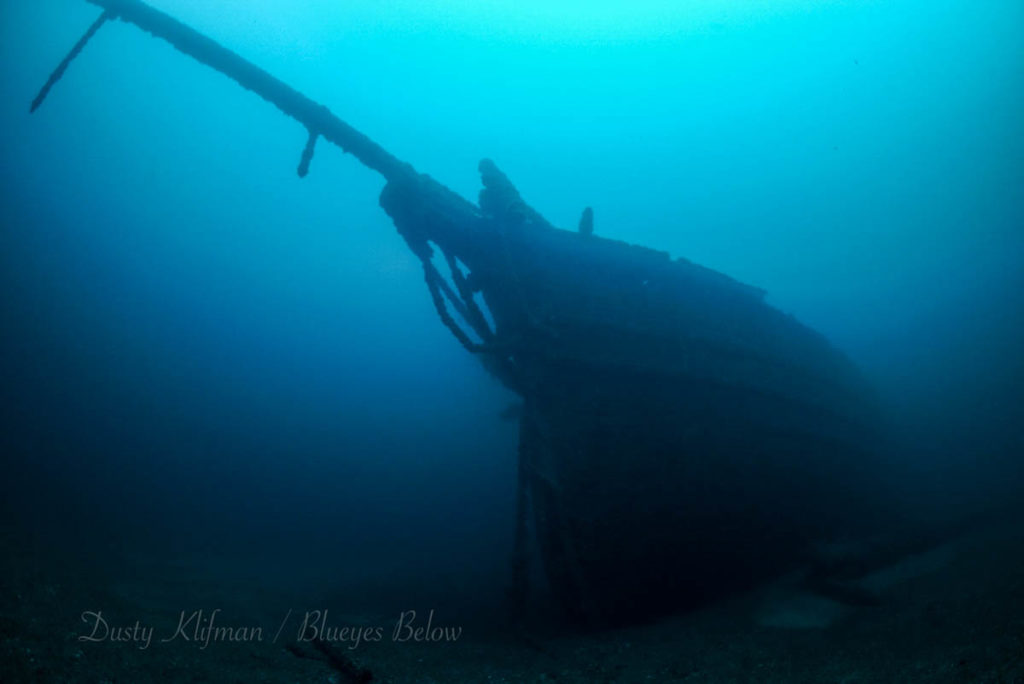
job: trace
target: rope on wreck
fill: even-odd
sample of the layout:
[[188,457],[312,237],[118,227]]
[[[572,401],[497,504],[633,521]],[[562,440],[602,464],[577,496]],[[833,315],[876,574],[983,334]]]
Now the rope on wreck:
[[[442,322],[452,333],[464,348],[473,353],[501,353],[508,345],[495,344],[495,335],[472,296],[472,292],[468,287],[456,266],[452,276],[460,293],[455,292],[433,264],[429,255],[429,246],[425,255],[421,250],[412,250],[420,259],[424,269],[425,280],[436,310]],[[449,313],[447,307],[449,302],[459,315],[481,339],[480,343],[473,342]],[[446,254],[450,264],[455,260]],[[462,278],[463,283],[459,284],[458,278]]]
[[[380,202],[391,217],[398,231],[411,251],[421,262],[425,281],[435,309],[441,321],[466,350],[474,354],[494,351],[494,334],[473,299],[472,289],[459,269],[454,256],[439,246],[452,270],[451,278],[460,292],[454,291],[433,263],[435,245],[425,236],[430,235],[431,218],[421,202],[419,184],[423,182],[422,178],[412,176],[388,182],[382,191]],[[449,303],[483,342],[475,343],[454,319],[447,308]]]
[[319,133],[310,128],[307,142],[303,150],[297,171],[299,178],[304,178],[308,173],[309,169],[314,153],[316,143],[319,137]]
[[442,294],[441,289],[447,286],[434,266],[428,262],[423,262],[425,278],[434,306],[443,324],[447,327],[466,350],[472,353],[483,351],[483,346],[472,341],[450,315],[446,305],[446,297]]
[[31,104],[29,113],[34,113],[41,105],[54,85],[61,79],[71,62],[79,55],[90,40],[106,22],[115,18],[117,14],[109,9],[103,11],[99,18],[97,18],[51,74]]
[[483,313],[475,301],[474,292],[458,265],[456,258],[449,251],[441,249],[450,270],[451,276],[462,302],[465,306],[465,313],[459,311],[476,333],[486,342],[493,338],[493,333]]

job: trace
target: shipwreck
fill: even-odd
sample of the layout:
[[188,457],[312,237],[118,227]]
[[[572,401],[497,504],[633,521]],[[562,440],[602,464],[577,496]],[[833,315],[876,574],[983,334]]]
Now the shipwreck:
[[600,623],[632,621],[676,611],[753,584],[790,568],[812,544],[857,528],[876,494],[878,417],[870,391],[851,362],[819,334],[764,302],[763,291],[667,253],[594,235],[591,213],[585,210],[578,229],[557,229],[529,205],[493,161],[479,163],[483,189],[474,204],[392,154],[326,109],[223,46],[139,0],[87,0],[103,11],[46,83],[31,107],[34,111],[92,35],[110,20],[123,20],[150,33],[258,95],[307,128],[309,139],[299,158],[298,176],[305,176],[320,140],[336,145],[386,180],[379,202],[422,267],[427,292],[442,324],[487,370],[522,398],[513,598],[525,596],[527,556],[533,538],[552,592],[575,619]]

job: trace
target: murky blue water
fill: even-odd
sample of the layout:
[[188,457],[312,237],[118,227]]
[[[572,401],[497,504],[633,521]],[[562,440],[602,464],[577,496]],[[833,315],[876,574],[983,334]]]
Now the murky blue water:
[[[512,399],[437,322],[417,262],[376,203],[382,180],[322,141],[304,181],[294,173],[307,135],[302,127],[227,79],[120,21],[104,26],[33,117],[27,107],[41,83],[99,11],[74,0],[7,2],[0,10],[2,281],[3,511],[10,528],[94,547],[235,551],[424,582],[503,586],[513,533],[516,427],[497,416]],[[897,430],[914,446],[902,456],[957,501],[998,499],[1019,494],[1024,333],[1024,8],[1013,2],[600,2],[326,2],[160,0],[152,3],[232,49],[321,103],[399,156],[471,200],[477,198],[479,158],[494,158],[534,208],[558,226],[574,229],[583,206],[593,206],[596,234],[669,251],[768,290],[768,301],[822,332],[866,372]]]

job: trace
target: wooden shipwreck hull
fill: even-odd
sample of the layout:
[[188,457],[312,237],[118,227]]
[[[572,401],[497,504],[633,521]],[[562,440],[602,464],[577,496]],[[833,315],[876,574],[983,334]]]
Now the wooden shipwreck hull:
[[[485,160],[479,209],[458,218],[468,234],[450,227],[451,212],[424,209],[417,194],[385,191],[381,202],[405,236],[425,230],[440,249],[468,267],[466,294],[482,294],[495,324],[480,331],[485,343],[468,346],[524,400],[520,437],[522,484],[532,504],[536,532],[550,584],[571,614],[589,622],[630,621],[678,610],[747,586],[789,568],[814,543],[857,530],[879,497],[875,482],[876,417],[870,392],[850,362],[820,335],[763,302],[763,292],[714,271],[658,251],[552,227],[524,203],[502,173]],[[417,207],[412,217],[402,210]]]
[[818,334],[763,302],[762,291],[690,262],[660,252],[580,232],[555,229],[525,203],[503,173],[489,160],[480,165],[484,189],[475,205],[396,158],[314,102],[204,36],[136,0],[88,0],[105,11],[47,83],[33,105],[35,109],[91,35],[107,20],[118,18],[137,25],[241,83],[307,127],[310,136],[298,172],[305,176],[319,137],[338,145],[387,179],[380,203],[423,266],[429,293],[440,318],[457,339],[524,402],[520,435],[520,505],[514,566],[523,592],[529,511],[551,588],[573,616],[592,621],[628,621],[667,613],[740,588],[788,568],[811,544],[857,528],[875,493],[875,417],[870,394],[851,364]]

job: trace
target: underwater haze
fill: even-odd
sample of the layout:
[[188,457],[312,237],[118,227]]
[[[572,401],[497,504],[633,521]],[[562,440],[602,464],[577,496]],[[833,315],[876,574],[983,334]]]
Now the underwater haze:
[[[295,174],[308,132],[258,96],[124,21],[105,24],[32,116],[28,105],[52,71],[101,10],[82,0],[7,0],[0,8],[0,280],[0,362],[2,402],[0,525],[10,557],[42,559],[7,575],[69,592],[32,611],[63,630],[35,643],[9,601],[3,626],[11,655],[24,645],[49,654],[53,666],[22,665],[10,681],[73,681],[77,648],[88,662],[98,652],[67,638],[106,595],[93,587],[134,586],[117,600],[144,607],[168,564],[217,588],[243,582],[253,593],[227,598],[206,586],[164,584],[160,613],[259,602],[259,592],[280,591],[268,603],[380,615],[418,607],[481,632],[503,629],[515,529],[518,427],[508,406],[520,401],[463,349],[437,317],[420,264],[377,202],[384,180],[322,139],[304,179]],[[575,232],[583,207],[593,207],[595,235],[666,251],[765,290],[768,303],[818,331],[857,365],[877,398],[892,445],[886,452],[886,490],[917,518],[971,519],[1018,507],[1024,484],[1024,4],[1010,0],[775,1],[418,1],[152,0],[148,3],[217,41],[319,103],[397,156],[474,203],[480,188],[479,160],[492,158],[531,206],[556,226]],[[534,619],[584,639],[563,648],[583,661],[613,658],[564,624],[552,602],[539,598]],[[505,681],[535,681],[561,666],[524,664],[560,648],[546,644],[506,658]],[[474,681],[445,668],[468,656],[447,645],[424,656],[436,681]],[[639,681],[631,670],[580,668],[580,681]],[[324,676],[271,669],[266,681],[329,681]],[[160,681],[139,653],[127,681]],[[1024,644],[1024,600],[1017,594],[1007,608]],[[691,664],[653,678],[682,681],[688,672],[726,672]],[[368,653],[359,664],[387,674],[389,657]],[[1020,556],[992,570],[1024,579]],[[532,582],[543,596],[544,576],[535,552]],[[56,568],[83,583],[45,579]],[[321,664],[283,654],[299,668]],[[107,677],[126,665],[106,659]]]

